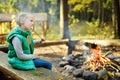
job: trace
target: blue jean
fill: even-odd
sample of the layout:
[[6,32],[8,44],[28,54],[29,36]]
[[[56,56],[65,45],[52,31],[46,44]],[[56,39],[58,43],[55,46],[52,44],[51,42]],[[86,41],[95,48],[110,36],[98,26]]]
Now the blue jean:
[[34,65],[35,63],[35,67],[42,67],[46,68],[50,70],[52,69],[52,63],[46,60],[41,59],[37,58],[35,59],[33,59]]

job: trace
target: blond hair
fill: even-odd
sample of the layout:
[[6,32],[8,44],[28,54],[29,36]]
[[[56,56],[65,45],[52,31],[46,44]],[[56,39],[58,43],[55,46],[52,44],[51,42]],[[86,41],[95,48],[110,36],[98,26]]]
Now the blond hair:
[[25,12],[22,12],[18,14],[16,20],[17,23],[20,27],[22,25],[21,21],[24,20],[29,16],[33,17],[33,15],[29,13]]

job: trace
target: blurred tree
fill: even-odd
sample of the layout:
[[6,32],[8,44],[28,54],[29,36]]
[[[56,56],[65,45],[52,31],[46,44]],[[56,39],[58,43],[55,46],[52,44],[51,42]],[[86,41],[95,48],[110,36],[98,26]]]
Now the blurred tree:
[[[115,31],[116,31],[115,38],[116,38],[120,39],[120,0],[113,0],[113,8],[115,13],[112,14],[115,14],[116,19],[115,17],[116,21],[117,22],[113,21],[117,24],[115,25],[114,23],[115,27]],[[117,29],[118,30],[116,30],[116,29]]]
[[70,39],[70,35],[68,25],[68,0],[60,0],[60,30],[62,39]]
[[114,29],[114,38],[117,38],[117,30],[116,21],[115,8],[114,4],[115,6],[114,1],[114,0],[112,0],[112,25]]
[[68,3],[70,8],[69,12],[71,16],[74,15],[76,19],[77,18],[80,20],[87,20],[88,18],[89,12],[91,14],[92,11],[93,13],[91,6],[90,8],[91,5],[90,4],[96,0],[86,0],[88,1],[84,0],[68,0]]
[[0,13],[15,13],[19,12],[18,8],[16,4],[17,0],[0,0]]

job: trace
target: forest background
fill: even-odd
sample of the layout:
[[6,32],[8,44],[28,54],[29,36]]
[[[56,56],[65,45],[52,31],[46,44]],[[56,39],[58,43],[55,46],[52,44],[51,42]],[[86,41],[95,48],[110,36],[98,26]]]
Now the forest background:
[[[34,38],[40,38],[40,36],[46,38],[46,40],[58,40],[67,38],[72,39],[100,39],[98,40],[105,39],[119,39],[120,37],[120,0],[0,0],[0,13],[3,14],[16,14],[20,12],[42,13],[47,13],[47,22],[46,35],[43,35],[42,25],[40,24],[35,24],[35,31],[40,35],[38,36],[34,36]],[[7,33],[9,33],[9,26],[8,24],[4,24],[4,32]],[[0,24],[0,26],[2,26],[3,28],[3,25]]]

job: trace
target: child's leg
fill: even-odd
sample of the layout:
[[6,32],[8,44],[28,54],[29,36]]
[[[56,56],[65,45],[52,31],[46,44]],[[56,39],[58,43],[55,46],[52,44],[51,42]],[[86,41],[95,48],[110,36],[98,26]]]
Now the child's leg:
[[38,59],[33,59],[33,61],[35,65],[35,67],[42,67],[46,68],[50,70],[52,69],[52,63],[46,60],[41,59],[37,58]]

